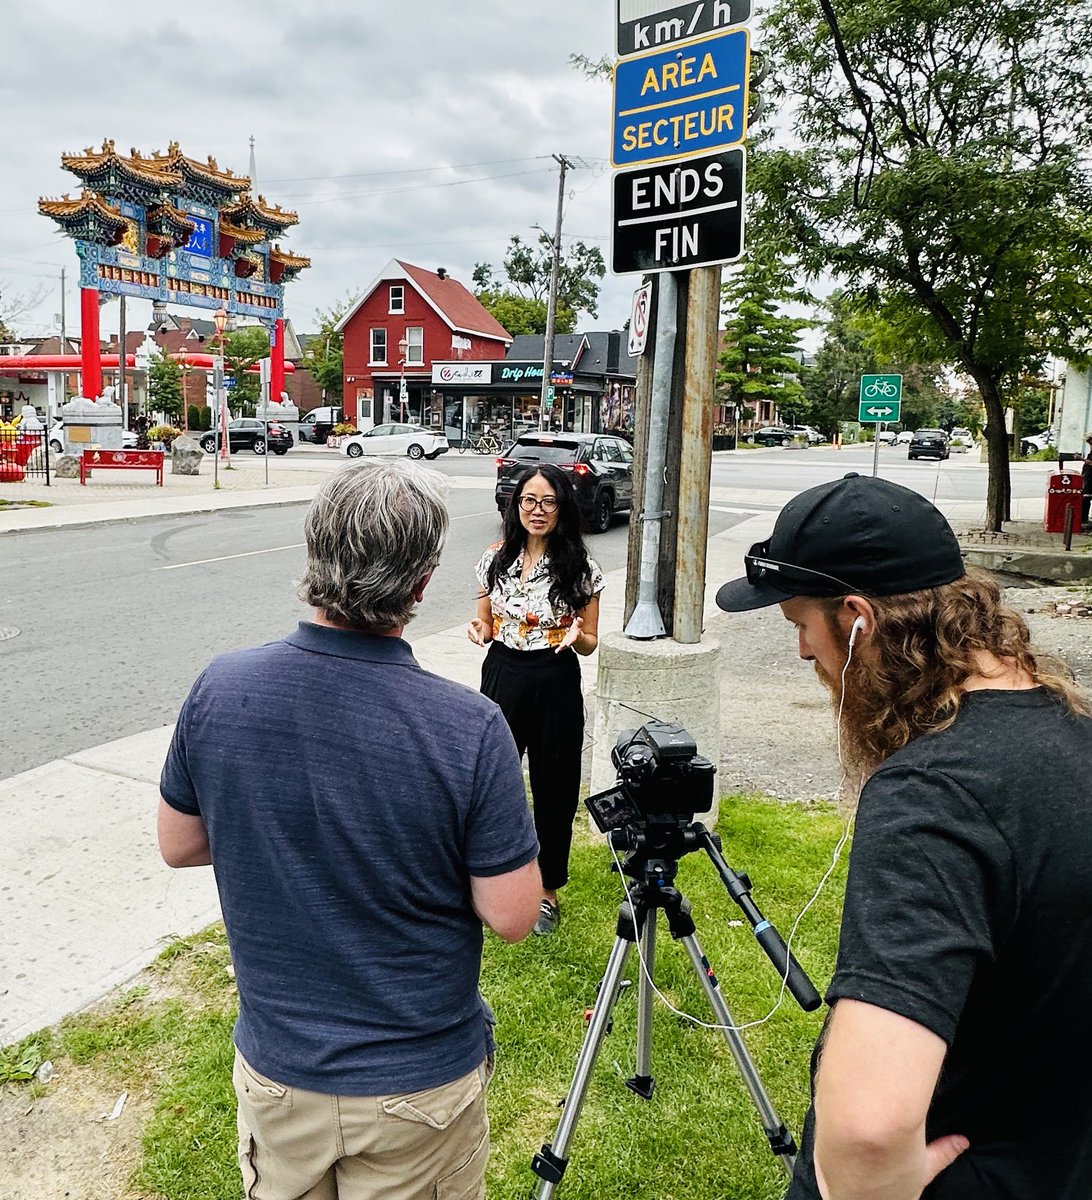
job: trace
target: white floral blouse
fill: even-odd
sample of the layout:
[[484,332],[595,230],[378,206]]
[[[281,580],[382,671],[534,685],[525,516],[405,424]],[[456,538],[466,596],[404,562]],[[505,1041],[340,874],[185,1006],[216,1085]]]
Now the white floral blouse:
[[[555,648],[562,642],[576,614],[567,607],[555,609],[549,598],[551,580],[548,555],[543,555],[526,581],[521,580],[524,558],[522,550],[507,572],[500,577],[495,588],[489,595],[493,617],[493,638],[509,648],[517,650],[537,650]],[[487,574],[490,563],[501,547],[501,543],[497,543],[487,549],[474,570],[484,594],[488,589]],[[603,573],[595,562],[589,558],[591,591],[597,596],[605,586]]]

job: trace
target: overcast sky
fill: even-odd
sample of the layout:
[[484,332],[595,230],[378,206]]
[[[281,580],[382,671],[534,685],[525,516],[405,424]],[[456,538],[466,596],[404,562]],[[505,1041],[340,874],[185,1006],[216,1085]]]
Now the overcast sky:
[[[258,191],[301,216],[281,245],[311,258],[314,266],[286,287],[286,311],[300,333],[312,329],[316,310],[364,289],[393,256],[449,272],[469,286],[476,261],[500,263],[510,234],[535,238],[534,224],[553,228],[557,189],[556,152],[581,164],[569,177],[564,234],[609,248],[610,84],[587,80],[567,64],[572,51],[596,58],[613,52],[613,0],[404,0],[400,3],[316,0],[307,5],[278,0],[135,6],[115,0],[37,0],[5,7],[5,64],[0,76],[7,146],[0,178],[0,289],[7,309],[16,295],[48,289],[40,303],[13,323],[22,334],[48,334],[60,309],[60,269],[67,266],[68,330],[78,331],[78,266],[73,243],[36,210],[39,197],[78,191],[78,181],[60,168],[60,155],[113,138],[121,152],[163,150],[175,138],[187,154],[247,173],[250,135],[256,138]],[[606,276],[596,328],[618,328],[627,319],[635,278]],[[150,304],[130,301],[130,329],[150,320]],[[116,329],[118,304],[103,309],[103,331]]]

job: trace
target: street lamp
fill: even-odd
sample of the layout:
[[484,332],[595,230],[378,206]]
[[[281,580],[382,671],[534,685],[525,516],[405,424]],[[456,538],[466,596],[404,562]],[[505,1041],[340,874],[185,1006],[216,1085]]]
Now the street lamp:
[[[221,453],[226,457],[229,449],[227,432],[226,411],[226,403],[224,395],[224,333],[228,318],[226,310],[222,307],[214,313],[213,320],[216,331],[217,351],[214,361],[214,391],[216,402],[214,445],[214,487],[218,485],[218,463]],[[223,442],[220,441],[223,432]]]
[[403,335],[397,344],[400,357],[399,415],[401,421],[405,422],[408,416],[408,393],[405,378],[406,361],[409,345],[407,337]]

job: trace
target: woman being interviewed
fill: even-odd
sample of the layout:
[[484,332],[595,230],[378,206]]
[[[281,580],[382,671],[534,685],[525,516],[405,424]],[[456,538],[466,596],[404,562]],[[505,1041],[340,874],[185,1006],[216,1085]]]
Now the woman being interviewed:
[[482,590],[476,614],[466,629],[471,641],[490,648],[483,665],[481,691],[501,707],[521,755],[527,754],[544,894],[535,934],[552,934],[560,920],[557,889],[566,883],[573,822],[579,799],[584,712],[577,654],[588,655],[596,649],[599,597],[605,581],[597,564],[589,558],[580,533],[580,513],[571,481],[560,468],[545,463],[522,474],[504,514],[503,541],[487,549],[475,569]]

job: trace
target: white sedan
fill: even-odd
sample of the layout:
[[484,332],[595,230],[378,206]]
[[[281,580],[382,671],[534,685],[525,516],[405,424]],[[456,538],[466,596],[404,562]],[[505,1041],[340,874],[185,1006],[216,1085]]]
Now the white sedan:
[[419,425],[405,424],[387,424],[378,426],[366,432],[345,437],[340,446],[341,453],[353,458],[369,455],[404,455],[416,460],[424,458],[434,459],[449,450],[449,444],[445,434],[434,432]]

